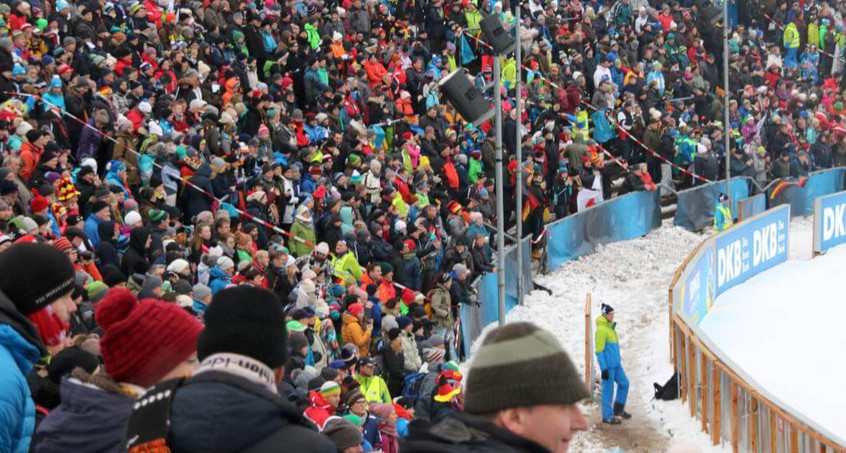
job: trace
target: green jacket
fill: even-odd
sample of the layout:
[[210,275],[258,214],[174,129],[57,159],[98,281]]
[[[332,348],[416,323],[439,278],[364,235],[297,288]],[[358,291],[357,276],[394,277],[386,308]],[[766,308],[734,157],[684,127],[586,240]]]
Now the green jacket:
[[451,297],[448,289],[439,284],[438,286],[430,291],[428,296],[431,300],[431,308],[433,317],[435,322],[438,327],[443,327],[451,330],[455,324],[455,320],[452,311]]
[[309,23],[307,23],[304,27],[307,34],[307,39],[310,46],[315,50],[319,48],[321,41],[319,34],[317,30],[314,26]]
[[[315,231],[311,223],[307,225],[299,220],[295,220],[291,227],[291,233],[296,236],[312,243],[316,243]],[[297,258],[307,255],[311,252],[311,247],[291,237],[288,242],[288,247],[292,255]]]
[[475,183],[479,177],[482,173],[482,166],[481,161],[473,158],[472,157],[469,161],[468,177],[469,177],[471,183]]

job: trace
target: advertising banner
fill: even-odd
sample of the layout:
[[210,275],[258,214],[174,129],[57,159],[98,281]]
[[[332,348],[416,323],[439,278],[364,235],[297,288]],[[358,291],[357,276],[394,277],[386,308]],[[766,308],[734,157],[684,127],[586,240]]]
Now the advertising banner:
[[756,216],[716,236],[715,241],[716,297],[730,288],[744,282],[755,275],[787,260],[789,247],[790,205],[783,205]]
[[814,254],[816,255],[835,246],[846,243],[846,192],[840,192],[828,196],[820,197],[815,199],[814,215]]
[[684,312],[693,324],[699,324],[711,309],[715,296],[714,251],[712,244],[708,244],[701,249],[698,259],[690,267],[691,271],[683,283],[681,296]]

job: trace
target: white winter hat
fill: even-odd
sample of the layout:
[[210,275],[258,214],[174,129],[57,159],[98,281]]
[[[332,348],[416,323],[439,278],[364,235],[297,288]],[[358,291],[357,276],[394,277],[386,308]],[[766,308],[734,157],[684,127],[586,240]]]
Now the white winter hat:
[[320,242],[315,248],[315,252],[318,253],[328,256],[329,252],[329,247],[327,243],[325,242]]
[[150,114],[152,111],[152,107],[147,101],[143,101],[139,103],[138,108],[139,111],[145,114]]
[[125,215],[124,222],[125,225],[134,225],[137,223],[142,222],[142,218],[140,214],[135,211],[131,211]]
[[152,135],[162,136],[164,135],[163,131],[161,127],[158,123],[154,121],[150,121],[148,129],[148,132]]
[[181,274],[185,272],[190,266],[188,262],[184,259],[179,258],[175,260],[168,265],[166,270],[172,273]]

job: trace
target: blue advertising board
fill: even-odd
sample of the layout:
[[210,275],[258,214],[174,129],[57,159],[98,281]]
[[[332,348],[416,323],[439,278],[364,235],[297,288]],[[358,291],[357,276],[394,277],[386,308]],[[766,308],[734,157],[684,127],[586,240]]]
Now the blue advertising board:
[[700,323],[711,309],[715,297],[714,262],[714,248],[710,243],[702,247],[698,260],[690,267],[691,271],[685,280],[685,284],[682,288],[682,300],[684,312],[691,321],[696,324]]
[[817,254],[835,246],[846,243],[846,192],[840,192],[828,196],[820,197],[815,199],[814,215],[814,253]]
[[756,274],[773,267],[787,260],[789,247],[790,205],[782,205],[743,222],[717,236],[715,240],[716,297],[730,288],[744,282]]

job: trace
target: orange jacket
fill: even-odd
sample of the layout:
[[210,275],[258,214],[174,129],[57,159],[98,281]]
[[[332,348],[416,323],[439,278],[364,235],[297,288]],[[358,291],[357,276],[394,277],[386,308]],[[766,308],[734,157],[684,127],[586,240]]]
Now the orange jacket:
[[344,343],[351,343],[357,346],[362,357],[369,355],[369,345],[371,337],[371,330],[365,330],[357,318],[346,312],[343,316],[342,338]]
[[20,176],[22,180],[27,181],[31,178],[38,163],[40,161],[43,150],[36,147],[32,144],[26,141],[21,147],[20,156],[23,162],[23,164],[20,170]]

